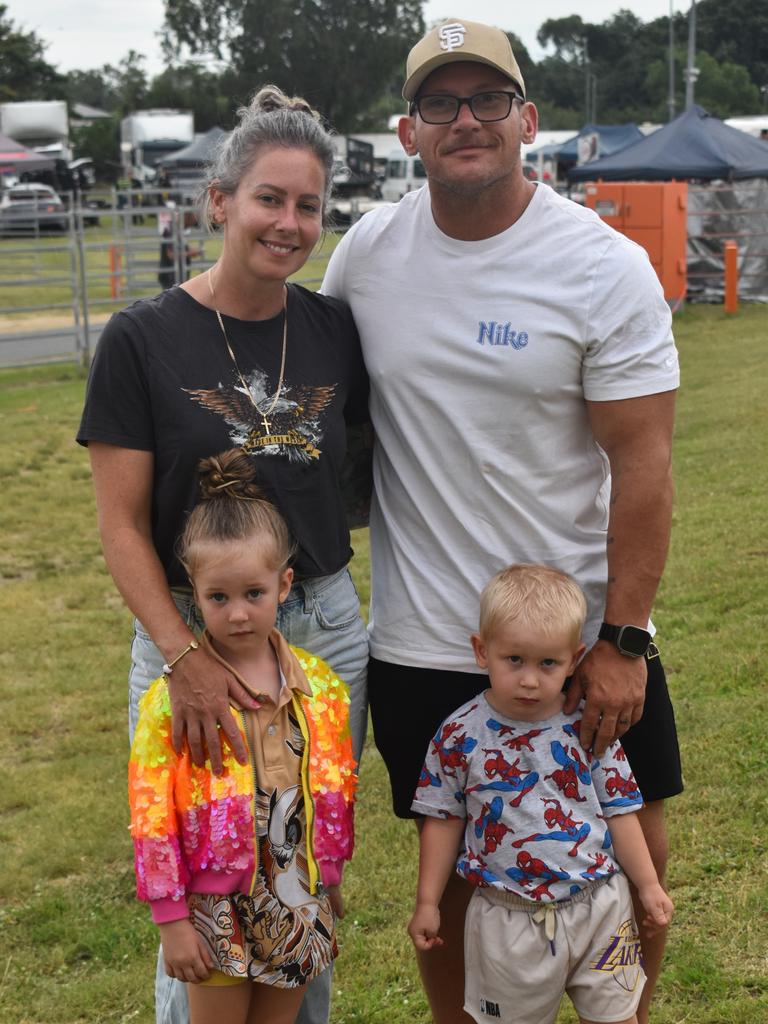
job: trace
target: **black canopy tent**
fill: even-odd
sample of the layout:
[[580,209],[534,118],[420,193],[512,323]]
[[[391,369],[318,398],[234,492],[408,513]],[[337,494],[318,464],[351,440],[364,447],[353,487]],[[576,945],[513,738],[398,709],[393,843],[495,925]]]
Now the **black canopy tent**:
[[206,164],[211,158],[220,140],[226,133],[220,127],[213,127],[207,132],[196,138],[187,146],[172,153],[165,157],[159,162],[160,166],[168,169],[199,168]]
[[667,125],[618,153],[571,169],[568,173],[570,181],[619,180],[661,181],[666,180],[738,180],[768,177],[768,144],[726,124],[695,104]]
[[557,149],[558,162],[565,166],[576,164],[579,157],[579,139],[597,136],[598,153],[601,158],[617,153],[636,143],[644,137],[641,130],[632,122],[620,125],[611,125],[585,124],[575,136],[562,144]]

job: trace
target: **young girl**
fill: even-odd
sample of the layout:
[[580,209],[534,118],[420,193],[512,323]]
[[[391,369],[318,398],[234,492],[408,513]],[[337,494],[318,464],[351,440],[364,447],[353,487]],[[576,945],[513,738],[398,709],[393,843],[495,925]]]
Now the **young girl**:
[[[286,524],[274,506],[261,496],[248,455],[237,449],[200,462],[202,500],[190,515],[181,540],[180,559],[186,568],[206,627],[199,644],[193,643],[168,664],[142,700],[128,777],[139,898],[149,901],[159,928],[167,973],[187,983],[192,1024],[249,1024],[254,1021],[291,1024],[298,1013],[305,983],[325,969],[337,954],[334,917],[344,914],[339,886],[342,864],[352,854],[355,771],[349,728],[347,688],[320,659],[288,644],[274,626],[278,607],[290,590],[294,571],[287,566],[294,549]],[[241,765],[227,746],[220,776],[213,773],[208,759],[202,768],[194,764],[187,744],[180,756],[172,748],[168,678],[180,658],[194,659],[201,648],[232,672],[258,704],[258,710],[230,709],[249,751],[249,764]]]

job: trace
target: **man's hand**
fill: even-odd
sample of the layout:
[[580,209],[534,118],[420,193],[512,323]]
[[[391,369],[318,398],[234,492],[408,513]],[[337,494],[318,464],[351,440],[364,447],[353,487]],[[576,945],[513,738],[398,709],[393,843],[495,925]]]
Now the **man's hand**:
[[219,776],[222,771],[222,734],[240,763],[247,764],[248,756],[244,741],[230,709],[230,698],[244,708],[254,709],[260,706],[224,666],[201,648],[191,651],[175,664],[168,680],[172,714],[172,744],[177,753],[181,753],[185,733],[195,765],[203,766],[207,755],[210,759],[212,771]]
[[603,641],[597,641],[575,670],[566,698],[564,709],[566,713],[573,713],[583,696],[587,699],[580,726],[580,741],[584,749],[600,758],[608,747],[641,718],[644,704],[647,673],[645,658],[631,658],[621,654],[613,645]]
[[189,918],[179,919],[159,925],[166,973],[172,978],[191,983],[208,980],[213,964],[209,955]]
[[427,951],[444,944],[443,939],[439,937],[440,917],[439,908],[433,904],[418,904],[408,926],[408,932],[416,949],[420,951]]

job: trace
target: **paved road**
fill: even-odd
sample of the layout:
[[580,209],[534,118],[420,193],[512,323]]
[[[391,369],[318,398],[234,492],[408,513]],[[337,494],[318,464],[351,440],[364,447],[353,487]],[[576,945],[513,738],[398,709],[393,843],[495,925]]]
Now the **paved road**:
[[[39,328],[33,332],[0,335],[0,367],[13,367],[45,362],[65,361],[75,359],[77,355],[76,346],[76,336],[73,329],[49,329]],[[93,351],[104,324],[91,324],[90,333],[91,352]]]

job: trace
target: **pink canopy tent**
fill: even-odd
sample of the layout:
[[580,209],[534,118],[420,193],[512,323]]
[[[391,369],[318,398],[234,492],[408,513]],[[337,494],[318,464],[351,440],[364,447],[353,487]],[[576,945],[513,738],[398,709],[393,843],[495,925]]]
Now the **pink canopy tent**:
[[7,136],[0,134],[0,172],[12,172],[19,174],[25,171],[38,171],[53,170],[55,165],[53,159],[24,146]]

